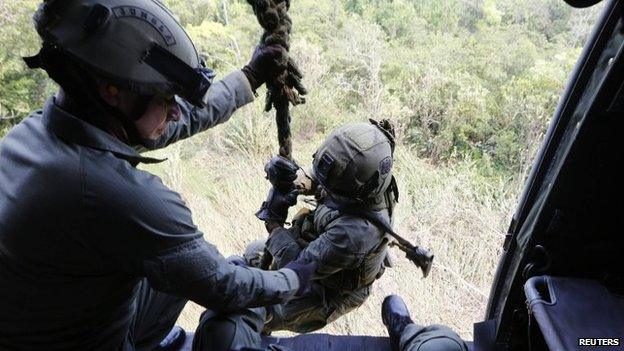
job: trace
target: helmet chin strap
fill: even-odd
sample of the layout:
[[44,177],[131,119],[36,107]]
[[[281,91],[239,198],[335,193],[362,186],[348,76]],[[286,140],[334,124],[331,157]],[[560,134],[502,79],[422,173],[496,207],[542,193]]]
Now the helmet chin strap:
[[115,116],[118,121],[120,121],[127,135],[128,143],[133,146],[139,145],[143,145],[142,139],[136,126],[135,121],[139,120],[145,113],[149,105],[153,98],[151,95],[139,95],[136,100],[134,105],[129,115],[127,115],[117,107],[111,107],[115,110]]

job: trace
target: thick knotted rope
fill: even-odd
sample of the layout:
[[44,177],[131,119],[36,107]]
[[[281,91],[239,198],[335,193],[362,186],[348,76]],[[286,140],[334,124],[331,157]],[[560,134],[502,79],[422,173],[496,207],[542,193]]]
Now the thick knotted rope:
[[[288,104],[295,106],[306,101],[300,95],[305,95],[307,91],[301,82],[303,76],[294,61],[289,55],[290,43],[290,36],[292,28],[292,21],[288,13],[290,6],[290,0],[246,0],[252,7],[258,21],[264,30],[259,45],[271,45],[276,44],[284,48],[282,56],[278,64],[285,69],[273,81],[267,82],[267,91],[265,103],[265,111],[269,112],[273,106],[276,111],[276,121],[278,133],[279,155],[292,160],[292,144],[290,124],[291,118]],[[271,255],[265,248],[260,267],[264,269],[269,269],[273,260]]]
[[265,111],[267,112],[275,107],[278,132],[279,150],[280,155],[292,160],[292,147],[289,104],[294,106],[306,102],[301,95],[305,95],[307,91],[301,82],[303,76],[293,59],[289,56],[290,42],[290,36],[292,28],[292,21],[288,13],[290,5],[290,0],[247,0],[252,7],[258,21],[264,30],[259,45],[272,45],[276,44],[284,48],[283,54],[278,63],[285,70],[274,80],[267,83],[267,89]]

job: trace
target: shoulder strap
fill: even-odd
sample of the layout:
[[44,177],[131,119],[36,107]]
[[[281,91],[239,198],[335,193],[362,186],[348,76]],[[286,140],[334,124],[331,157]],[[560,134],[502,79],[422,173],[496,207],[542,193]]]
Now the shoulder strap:
[[329,198],[328,198],[325,205],[331,208],[340,212],[340,215],[335,218],[334,220],[340,217],[344,214],[347,214],[361,217],[366,219],[370,221],[374,224],[383,229],[386,233],[390,235],[400,243],[406,245],[413,246],[408,241],[396,233],[392,228],[391,224],[382,216],[380,212],[376,211],[356,209],[349,208],[338,203]]
[[324,204],[331,209],[338,211],[339,215],[327,224],[332,222],[346,214],[364,218],[372,222],[376,225],[382,228],[389,233],[394,233],[391,227],[390,223],[383,218],[379,211],[375,211],[358,208],[349,207],[338,203],[329,197]]

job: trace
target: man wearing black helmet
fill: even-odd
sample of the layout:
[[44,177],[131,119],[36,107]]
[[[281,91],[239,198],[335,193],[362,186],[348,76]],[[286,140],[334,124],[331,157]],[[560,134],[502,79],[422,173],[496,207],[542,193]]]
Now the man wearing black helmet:
[[0,144],[0,317],[0,349],[150,350],[156,348],[170,330],[188,299],[220,312],[283,302],[306,290],[315,265],[295,262],[282,269],[270,272],[231,265],[202,236],[181,196],[164,186],[160,179],[135,167],[140,163],[154,163],[162,160],[142,156],[137,150],[163,147],[228,120],[236,109],[253,100],[253,91],[281,71],[279,47],[259,47],[248,65],[212,84],[213,73],[204,66],[186,33],[162,3],[150,0],[46,0],[33,18],[44,45],[38,55],[25,59],[30,68],[42,68],[61,86],[57,95],[49,99],[42,111],[37,111],[11,130]]
[[[292,226],[286,229],[282,226],[286,219],[287,208],[271,194],[257,215],[266,222],[271,232],[266,244],[268,252],[272,254],[275,268],[280,268],[297,259],[317,262],[316,281],[312,286],[312,292],[306,296],[272,307],[265,330],[285,329],[300,332],[307,332],[321,328],[364,303],[371,291],[372,283],[382,275],[388,262],[388,247],[389,237],[379,221],[391,227],[391,219],[398,196],[398,188],[392,172],[394,148],[394,132],[388,121],[381,125],[375,121],[371,123],[355,123],[347,124],[333,131],[315,152],[311,169],[311,189],[318,203],[312,212],[303,211],[294,217]],[[272,169],[285,160],[274,158],[267,166],[267,173],[275,173]]]
[[[272,268],[278,269],[298,260],[318,263],[315,279],[306,293],[287,302],[267,307],[251,308],[241,312],[225,315],[207,311],[203,314],[194,341],[194,350],[233,350],[248,347],[260,348],[262,344],[261,333],[283,330],[305,333],[319,329],[362,305],[370,294],[372,285],[384,272],[389,263],[387,253],[388,239],[386,228],[391,228],[392,216],[398,197],[398,187],[392,171],[395,144],[393,127],[388,121],[376,122],[368,123],[353,123],[342,126],[331,133],[314,154],[310,180],[305,178],[305,173],[293,162],[279,156],[272,158],[265,168],[267,176],[274,186],[256,216],[267,223],[267,228],[271,233],[266,243],[258,241],[250,245],[243,256],[247,264],[253,265],[265,245],[273,260]],[[391,349],[406,351],[419,350],[466,351],[465,344],[457,334],[447,327],[439,325],[423,326],[414,324],[401,298],[393,295],[385,299],[382,309],[382,320],[389,330]],[[303,210],[293,217],[291,228],[284,228],[289,207],[295,204],[299,191],[294,184],[312,184],[305,187],[305,193],[314,195],[318,205],[311,211]]]
[[[389,226],[398,194],[396,183],[392,174],[394,136],[390,123],[349,123],[332,132],[315,153],[311,173],[313,184],[309,192],[316,195],[318,205],[314,211],[298,213],[293,220],[293,225],[287,229],[283,227],[289,207],[296,203],[297,190],[285,193],[277,188],[288,189],[287,183],[295,181],[299,166],[286,159],[275,156],[265,167],[269,178],[277,180],[257,216],[266,223],[271,233],[265,247],[273,258],[273,268],[278,269],[298,260],[318,263],[314,281],[307,293],[288,302],[271,306],[255,308],[225,316],[208,311],[203,315],[195,340],[196,349],[228,350],[243,347],[260,347],[260,332],[287,330],[302,333],[318,330],[363,304],[370,294],[373,282],[381,276],[387,263],[388,238],[384,228],[376,224],[381,220]],[[253,257],[245,255],[249,264],[254,261]]]

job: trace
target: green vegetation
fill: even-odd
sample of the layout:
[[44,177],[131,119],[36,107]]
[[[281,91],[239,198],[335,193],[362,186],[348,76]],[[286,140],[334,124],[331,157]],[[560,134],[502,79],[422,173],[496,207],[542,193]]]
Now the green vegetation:
[[38,37],[33,27],[31,18],[37,6],[38,1],[24,1],[10,0],[0,2],[0,136],[4,135],[12,125],[16,124],[26,115],[33,110],[40,108],[44,100],[52,91],[53,87],[44,72],[39,72],[28,70],[20,57],[36,53],[39,43]]
[[[309,136],[321,133],[347,120],[361,120],[369,117],[391,119],[400,126],[402,139],[414,152],[435,162],[446,162],[466,158],[477,160],[486,172],[495,171],[515,175],[523,170],[545,128],[567,76],[579,53],[596,10],[574,11],[559,0],[534,0],[519,2],[510,0],[384,1],[375,0],[321,1],[304,0],[295,2],[291,11],[295,22],[294,53],[307,75],[306,82],[310,89],[309,105],[299,110],[296,130],[299,135]],[[29,18],[39,2],[9,0],[0,5],[0,116],[17,117],[1,121],[0,130],[5,130],[32,110],[38,108],[53,88],[41,72],[26,70],[19,56],[36,52],[38,41]],[[194,1],[171,0],[165,1],[178,16],[211,66],[223,75],[245,63],[259,35],[259,29],[245,0],[208,0]]]
[[[346,122],[388,118],[397,126],[399,142],[396,167],[402,194],[395,223],[399,231],[433,249],[437,258],[431,277],[421,282],[418,271],[398,255],[395,259],[396,268],[390,270],[375,287],[374,296],[361,308],[323,331],[385,334],[379,316],[380,302],[386,294],[396,292],[406,297],[420,323],[444,322],[458,329],[463,336],[470,337],[472,322],[481,320],[501,242],[519,190],[569,74],[599,9],[573,10],[559,0],[298,0],[291,2],[294,27],[292,52],[305,74],[304,82],[309,89],[308,104],[293,108],[294,154],[301,164],[309,165],[311,153],[328,131]],[[246,242],[266,234],[252,214],[263,199],[269,184],[261,177],[262,164],[277,149],[272,115],[262,114],[260,101],[238,111],[229,123],[158,153],[170,159],[166,164],[148,167],[186,198],[205,237],[228,255],[242,250]],[[0,136],[32,110],[38,109],[54,88],[42,72],[27,70],[19,57],[37,52],[38,40],[30,19],[38,0],[7,0],[0,2],[0,118]],[[174,10],[203,55],[221,77],[245,64],[261,32],[246,0],[164,0]],[[196,323],[196,309],[190,308],[182,323],[189,329]]]

